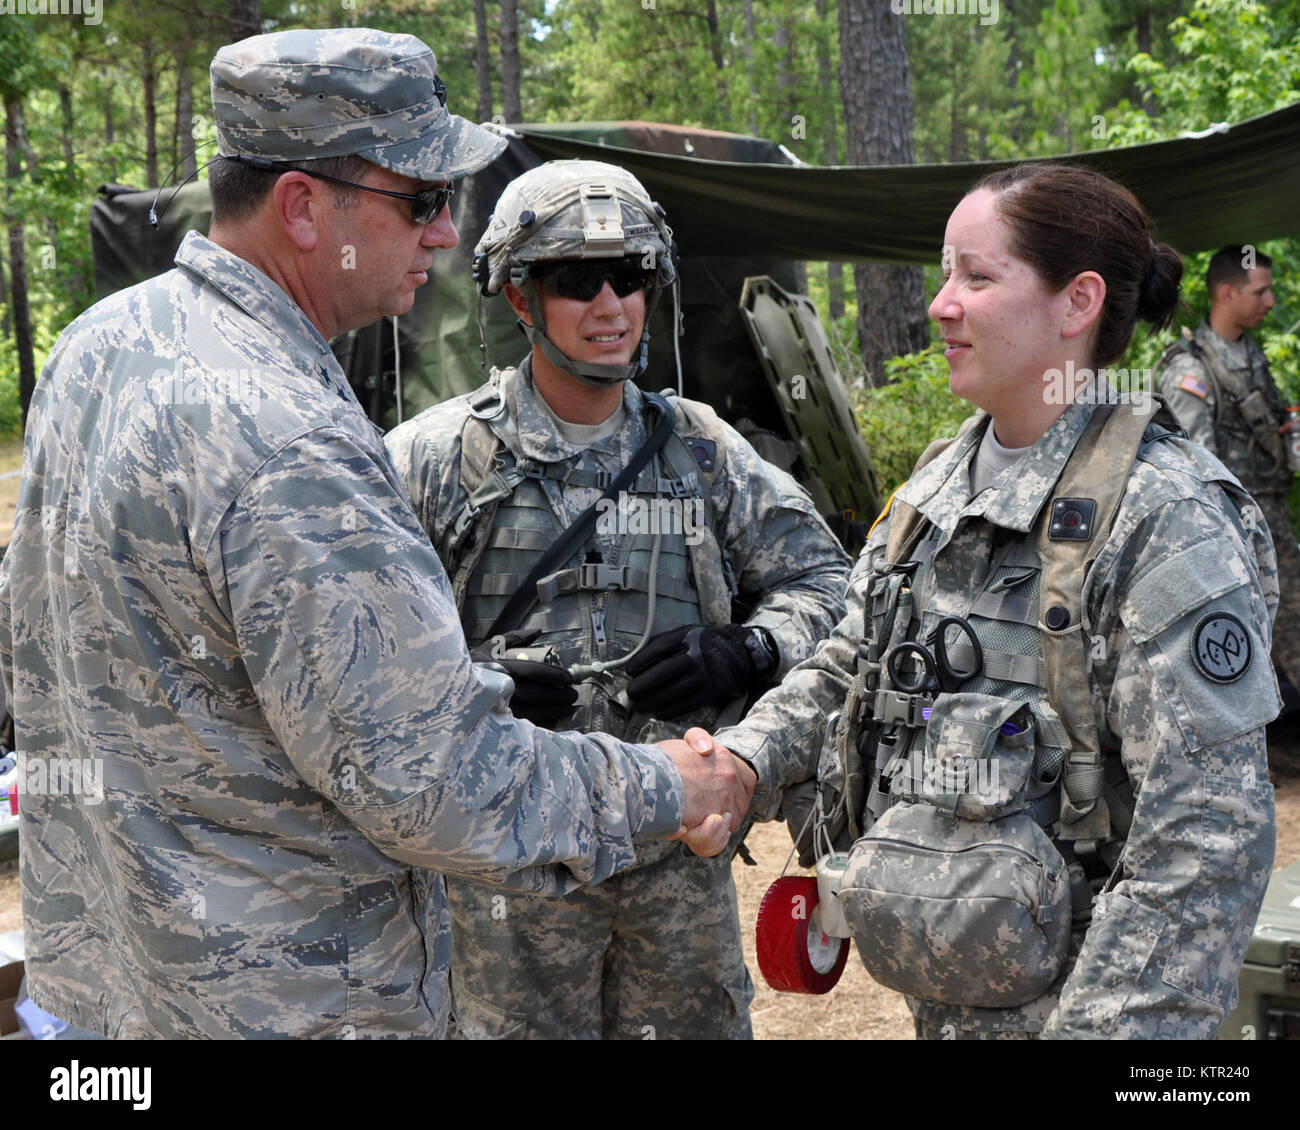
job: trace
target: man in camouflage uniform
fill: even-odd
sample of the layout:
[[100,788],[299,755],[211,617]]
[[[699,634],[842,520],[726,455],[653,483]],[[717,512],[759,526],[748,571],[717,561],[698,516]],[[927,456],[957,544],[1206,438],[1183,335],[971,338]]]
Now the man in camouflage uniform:
[[[416,510],[451,577],[467,639],[504,663],[517,682],[512,708],[546,724],[644,741],[679,733],[685,724],[713,725],[727,703],[780,676],[827,634],[840,614],[849,560],[792,477],[764,461],[704,403],[643,393],[630,379],[644,367],[648,316],[660,293],[675,283],[669,228],[638,180],[614,165],[559,161],[528,171],[505,188],[476,252],[476,276],[485,295],[505,290],[532,344],[531,355],[478,391],[430,409],[389,434],[389,446]],[[752,983],[744,964],[730,856],[700,861],[669,844],[642,854],[635,869],[558,901],[498,892],[473,881],[449,882],[453,921],[453,990],[458,1031],[466,1037],[748,1038]],[[663,412],[671,412],[673,433],[626,490],[611,482],[656,431]],[[601,514],[591,533],[547,565],[542,554],[594,502]],[[503,611],[518,591],[528,596],[517,616]]]
[[[188,233],[172,271],[101,302],[72,324],[54,347],[31,404],[16,527],[0,581],[0,658],[23,759],[22,876],[29,989],[39,1006],[86,1029],[114,1036],[441,1036],[447,1016],[448,916],[435,868],[555,894],[631,865],[646,842],[737,806],[732,758],[543,731],[508,714],[509,680],[470,662],[444,572],[411,510],[378,432],[364,416],[326,342],[336,333],[409,308],[435,249],[457,242],[440,185],[483,167],[503,143],[447,111],[432,52],[415,37],[354,29],[255,36],[218,52],[211,73],[221,160],[214,164],[212,238]],[[325,177],[353,183],[345,197]]]
[[[1277,589],[1276,565],[1267,530],[1246,497],[1202,449],[1153,423],[1146,431],[1113,527],[1087,573],[1081,601],[1089,634],[1091,710],[1105,756],[1111,820],[1126,823],[1123,781],[1132,786],[1131,823],[1119,862],[1102,847],[1099,880],[1115,867],[1088,915],[1089,887],[1076,894],[1065,968],[1041,996],[1015,1008],[973,1007],[908,997],[923,1038],[1205,1038],[1213,1035],[1235,999],[1236,979],[1269,876],[1274,848],[1273,791],[1266,774],[1264,726],[1278,713],[1276,682],[1266,656]],[[990,419],[980,411],[965,424],[955,442],[899,489],[851,574],[846,616],[816,654],[760,700],[739,727],[718,731],[717,740],[752,762],[759,776],[754,811],[771,819],[786,789],[815,775],[827,716],[845,706],[865,632],[872,631],[872,588],[880,573],[900,502],[918,510],[928,524],[912,559],[921,562],[913,595],[921,617],[916,639],[927,639],[942,615],[966,616],[983,644],[983,675],[934,700],[933,714],[948,700],[991,696],[1029,704],[1038,748],[1033,780],[1051,780],[1041,756],[1047,747],[1071,744],[1061,724],[1079,721],[1045,701],[1039,622],[1052,622],[1028,539],[1094,409],[1076,401],[1026,453],[982,490],[972,489],[969,467]],[[986,986],[990,955],[961,945],[934,977]],[[1196,648],[1212,624],[1232,626],[1241,648],[1198,660]],[[899,951],[876,955],[895,968],[917,956]],[[1033,813],[1052,836],[1052,813]]]
[[1278,561],[1280,601],[1273,633],[1272,659],[1300,692],[1300,551],[1291,526],[1288,499],[1295,476],[1285,460],[1287,416],[1262,349],[1248,332],[1258,327],[1273,306],[1271,258],[1247,246],[1229,245],[1213,255],[1207,270],[1207,285],[1211,298],[1210,312],[1189,340],[1179,339],[1168,349],[1159,369],[1159,387],[1192,439],[1214,453],[1234,473],[1260,506],[1272,533]]

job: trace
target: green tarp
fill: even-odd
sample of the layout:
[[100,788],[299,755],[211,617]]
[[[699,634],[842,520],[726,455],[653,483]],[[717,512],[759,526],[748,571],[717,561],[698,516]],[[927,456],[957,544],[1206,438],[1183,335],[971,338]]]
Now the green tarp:
[[[584,156],[619,163],[638,175],[666,209],[683,258],[686,393],[713,402],[730,420],[746,414],[763,427],[781,431],[780,417],[736,311],[745,275],[771,275],[786,290],[798,290],[793,260],[864,259],[936,265],[948,213],[974,180],[1005,163],[831,168],[797,166],[775,142],[704,130],[633,121],[518,126],[503,158],[463,184],[452,209],[462,239],[458,249],[436,255],[430,282],[417,293],[415,309],[400,320],[403,417],[480,382],[476,297],[468,275],[472,247],[506,181],[543,160]],[[1184,252],[1210,248],[1235,240],[1255,242],[1300,232],[1300,103],[1205,136],[1053,158],[1088,164],[1125,182],[1152,212],[1162,238]],[[206,182],[161,194],[162,224],[156,233],[146,221],[155,194],[110,188],[91,211],[96,279],[101,295],[165,270],[186,229],[206,230],[209,213]],[[389,320],[336,344],[351,378],[371,416],[389,426],[395,422],[393,326]],[[484,304],[490,362],[514,364],[527,348],[501,298]],[[655,319],[651,372],[643,383],[659,389],[672,380],[666,310]]]
[[[867,167],[753,166],[706,159],[697,144],[695,156],[612,148],[616,137],[630,137],[626,123],[590,123],[579,126],[518,127],[531,148],[542,158],[591,157],[624,165],[642,180],[666,208],[681,244],[691,254],[879,261],[937,264],[947,216],[970,185],[984,174],[1019,162]],[[1232,241],[1253,242],[1300,233],[1300,108],[1298,104],[1196,137],[1053,157],[1053,161],[1085,164],[1126,184],[1138,197],[1156,221],[1160,238],[1185,252],[1216,248]],[[610,127],[605,147],[595,141],[603,125]]]

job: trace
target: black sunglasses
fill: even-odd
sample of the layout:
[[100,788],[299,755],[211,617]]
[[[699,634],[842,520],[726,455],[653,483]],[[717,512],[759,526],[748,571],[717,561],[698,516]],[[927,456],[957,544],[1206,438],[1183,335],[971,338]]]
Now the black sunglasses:
[[223,155],[227,159],[237,161],[259,169],[281,172],[297,171],[315,178],[377,194],[410,201],[412,222],[421,226],[427,225],[448,206],[455,192],[454,182],[411,194],[379,189],[277,161],[244,155]]
[[530,268],[530,275],[544,291],[555,296],[582,301],[593,301],[601,291],[605,282],[609,281],[616,296],[622,299],[651,285],[655,272],[644,267],[641,256],[635,255],[619,259],[566,261],[540,264]]

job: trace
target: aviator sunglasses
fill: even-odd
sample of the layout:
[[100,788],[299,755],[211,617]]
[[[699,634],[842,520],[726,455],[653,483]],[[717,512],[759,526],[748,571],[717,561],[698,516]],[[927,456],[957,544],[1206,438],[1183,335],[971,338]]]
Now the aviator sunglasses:
[[412,193],[403,193],[376,188],[273,160],[245,155],[223,155],[226,159],[238,161],[259,169],[281,172],[297,171],[318,179],[411,202],[411,218],[414,223],[421,226],[427,225],[447,207],[456,191],[454,182]]
[[655,272],[644,267],[641,256],[635,255],[613,260],[578,260],[536,265],[530,269],[530,275],[544,291],[558,297],[590,302],[597,297],[607,279],[617,297],[624,298],[636,291],[650,287]]

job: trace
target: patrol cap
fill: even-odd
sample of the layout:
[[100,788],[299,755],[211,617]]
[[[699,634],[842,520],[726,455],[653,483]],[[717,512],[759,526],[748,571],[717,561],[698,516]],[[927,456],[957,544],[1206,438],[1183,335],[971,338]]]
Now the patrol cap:
[[254,36],[221,48],[211,63],[211,93],[220,153],[289,161],[356,155],[389,170],[421,180],[456,179],[482,169],[505,149],[506,140],[446,111],[446,89],[437,75],[434,52],[417,37],[363,28],[290,31]]

